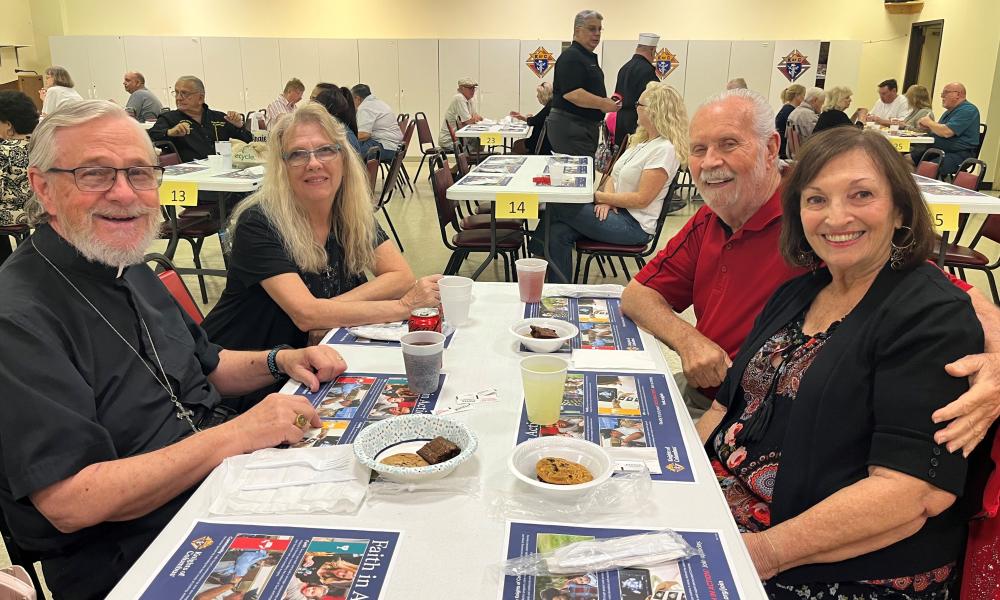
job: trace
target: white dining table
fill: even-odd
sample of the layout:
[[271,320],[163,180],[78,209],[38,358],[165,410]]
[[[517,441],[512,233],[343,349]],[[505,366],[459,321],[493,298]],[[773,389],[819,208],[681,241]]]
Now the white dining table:
[[[547,167],[557,156],[519,156],[491,157],[475,167],[464,177],[446,190],[449,200],[493,203],[504,200],[512,194],[527,194],[536,195],[540,204],[555,203],[576,203],[583,204],[593,202],[594,194],[594,170],[592,157],[569,157],[573,159],[586,159],[580,163],[586,168],[584,173],[575,175],[583,180],[583,185],[578,187],[535,184],[534,178],[544,175]],[[515,159],[525,160],[510,176],[510,180],[501,185],[481,185],[471,183],[485,176],[496,176],[501,174],[485,172],[489,165]],[[497,258],[495,216],[491,220],[491,253],[472,275],[473,280],[477,278],[491,261]],[[549,212],[545,211],[541,225],[545,230],[544,256],[549,258]],[[567,274],[561,273],[550,260],[549,268],[561,281],[568,282]]]
[[486,125],[480,123],[467,125],[456,131],[456,136],[460,138],[479,138],[482,134],[491,133],[497,133],[501,134],[503,138],[512,140],[523,139],[530,137],[533,128],[525,124],[505,125],[498,123]]
[[[497,599],[503,578],[492,575],[491,567],[505,558],[507,520],[489,511],[488,495],[403,493],[374,503],[365,502],[356,515],[269,515],[213,516],[210,520],[233,523],[402,531],[400,544],[381,599],[434,600],[468,598]],[[474,474],[486,485],[506,473],[506,461],[514,446],[522,401],[518,344],[505,330],[524,313],[516,283],[476,283],[470,321],[458,329],[443,358],[443,371],[447,376],[439,401],[489,386],[495,388],[500,401],[452,415],[475,431],[480,445],[472,460],[462,465],[453,476]],[[728,597],[762,599],[766,597],[680,395],[654,338],[644,330],[640,335],[646,352],[667,380],[696,483],[654,482],[644,509],[624,516],[579,514],[562,520],[574,525],[718,531],[737,587]],[[196,519],[209,519],[209,505],[219,492],[222,479],[218,468],[197,490],[107,597],[115,600],[137,597],[182,541]],[[367,345],[337,345],[352,372],[404,373],[400,348]],[[244,455],[233,460],[238,465],[250,458]],[[294,390],[298,384],[290,383],[284,391]]]

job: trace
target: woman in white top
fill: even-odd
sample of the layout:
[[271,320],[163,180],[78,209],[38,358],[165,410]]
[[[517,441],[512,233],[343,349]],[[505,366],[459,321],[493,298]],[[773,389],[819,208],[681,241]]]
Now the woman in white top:
[[53,113],[63,102],[83,99],[79,93],[73,88],[74,82],[65,68],[58,66],[52,66],[45,70],[43,79],[44,87],[38,92],[44,103],[41,112],[42,116]]
[[[549,204],[545,210],[551,211],[549,251],[550,260],[565,275],[572,273],[572,253],[577,240],[583,238],[609,243],[632,245],[644,245],[652,239],[669,184],[688,156],[688,120],[683,99],[675,89],[663,83],[651,81],[637,102],[638,130],[630,137],[627,150],[619,157],[604,184],[595,194],[594,204]],[[540,226],[534,233],[530,247],[533,253],[541,255],[544,232]]]

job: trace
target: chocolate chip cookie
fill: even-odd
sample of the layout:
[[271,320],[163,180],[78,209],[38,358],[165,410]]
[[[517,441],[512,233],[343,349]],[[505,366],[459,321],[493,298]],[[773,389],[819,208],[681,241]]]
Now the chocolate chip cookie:
[[405,467],[411,467],[411,468],[428,466],[428,463],[418,455],[414,453],[397,453],[384,458],[380,462],[387,465]]
[[544,457],[536,463],[536,473],[539,480],[547,483],[559,485],[574,485],[588,482],[593,480],[593,476],[586,467],[578,463],[555,457]]

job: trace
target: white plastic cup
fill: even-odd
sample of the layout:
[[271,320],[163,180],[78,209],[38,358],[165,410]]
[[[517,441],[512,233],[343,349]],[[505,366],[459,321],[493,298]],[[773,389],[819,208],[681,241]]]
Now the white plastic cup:
[[890,132],[898,132],[900,129],[900,125],[898,124],[891,124],[889,127]]
[[442,364],[445,336],[440,333],[432,331],[415,331],[402,335],[400,340],[408,383],[408,387],[414,392],[420,394],[429,394],[437,390]]
[[549,164],[550,186],[560,186],[564,185],[565,175],[565,165],[561,162],[556,161]]
[[526,258],[515,261],[515,267],[517,272],[520,300],[526,303],[540,303],[547,266],[547,261],[535,258]]
[[225,168],[224,163],[224,157],[218,153],[213,155],[207,155],[207,163],[210,169],[215,170],[221,170]]
[[530,423],[542,426],[552,425],[558,421],[560,413],[569,363],[564,359],[548,355],[525,357],[520,362],[520,366],[527,416]]
[[473,280],[467,277],[453,276],[445,276],[438,281],[439,291],[446,321],[457,328],[467,322],[471,305],[473,300],[472,293]]

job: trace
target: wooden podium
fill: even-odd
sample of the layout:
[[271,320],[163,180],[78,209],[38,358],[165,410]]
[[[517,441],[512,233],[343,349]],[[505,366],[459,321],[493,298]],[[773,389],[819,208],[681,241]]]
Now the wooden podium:
[[39,96],[38,92],[43,86],[42,77],[38,75],[25,75],[21,74],[16,80],[4,83],[0,83],[0,90],[14,90],[23,92],[32,100],[39,112],[42,106],[42,102]]

